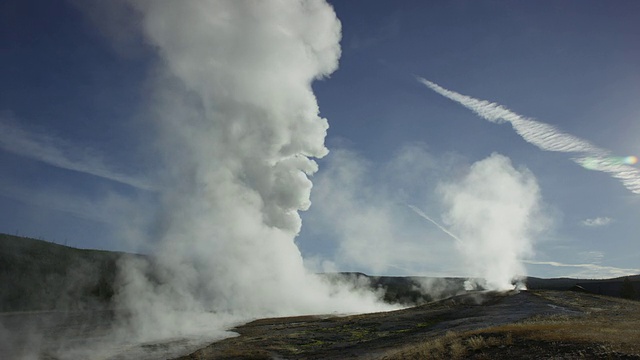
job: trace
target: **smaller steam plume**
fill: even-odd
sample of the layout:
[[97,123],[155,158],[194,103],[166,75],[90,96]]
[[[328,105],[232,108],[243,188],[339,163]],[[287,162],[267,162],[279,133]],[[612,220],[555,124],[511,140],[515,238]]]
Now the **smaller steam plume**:
[[531,256],[533,252],[533,236],[544,222],[539,213],[540,199],[540,191],[533,174],[525,169],[515,169],[507,157],[497,154],[491,156],[472,165],[468,174],[458,181],[441,185],[439,189],[447,210],[444,215],[444,220],[451,230],[446,233],[455,233],[456,247],[462,259],[462,266],[475,276],[481,276],[486,283],[480,284],[485,289],[503,290],[514,289],[513,281],[526,274],[522,259]]
[[[340,250],[335,258],[342,267],[358,265],[357,271],[373,272],[384,271],[401,271],[408,274],[469,277],[471,287],[496,290],[514,289],[513,281],[527,274],[522,261],[532,255],[535,235],[547,226],[547,221],[539,211],[541,206],[540,191],[532,173],[526,169],[515,169],[507,157],[495,154],[470,166],[456,158],[436,157],[414,146],[408,146],[390,159],[391,167],[379,166],[373,169],[365,158],[348,150],[334,150],[324,171],[315,179],[314,220],[306,225],[330,229],[332,235],[339,239]],[[419,289],[430,295],[441,293],[436,283],[426,282]],[[420,203],[432,212],[442,213],[443,222],[438,220],[410,202]],[[462,166],[469,167],[467,172],[461,179],[458,174]],[[425,227],[417,216],[435,226]],[[325,218],[321,224],[314,223],[319,218]],[[438,197],[443,206],[437,209]],[[395,179],[396,174],[402,174],[402,179]],[[412,161],[404,163],[403,157]]]

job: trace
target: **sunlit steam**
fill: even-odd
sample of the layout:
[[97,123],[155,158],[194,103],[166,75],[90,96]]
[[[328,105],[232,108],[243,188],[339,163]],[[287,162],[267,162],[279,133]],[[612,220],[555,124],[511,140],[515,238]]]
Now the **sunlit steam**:
[[153,338],[200,332],[193,324],[206,326],[206,322],[193,322],[207,312],[224,313],[246,319],[255,316],[336,312],[360,312],[386,309],[372,293],[354,293],[350,289],[327,284],[304,269],[303,260],[294,240],[301,227],[299,211],[308,209],[312,184],[308,177],[318,169],[313,159],[327,154],[324,142],[328,123],[318,116],[318,106],[311,87],[312,81],[327,76],[337,68],[340,51],[340,24],[330,6],[322,1],[283,1],[255,2],[231,1],[131,1],[132,6],[140,13],[143,36],[157,51],[159,68],[152,79],[153,91],[148,114],[159,135],[156,145],[163,158],[167,175],[163,180],[162,211],[156,227],[154,263],[135,262],[123,264],[123,285],[120,301],[131,313],[131,324],[143,336]]
[[539,213],[540,197],[538,185],[533,175],[526,169],[515,170],[509,159],[501,155],[493,154],[488,158],[473,164],[468,174],[458,181],[442,185],[441,191],[445,205],[448,209],[444,216],[445,222],[456,236],[456,247],[463,259],[462,266],[475,276],[483,277],[486,283],[481,285],[485,288],[500,290],[514,289],[513,281],[526,274],[522,259],[532,256],[533,248],[533,235],[545,225]]
[[497,290],[509,290],[515,287],[524,289],[524,285],[520,280],[525,274],[524,259],[533,253],[533,234],[544,226],[544,220],[538,212],[540,198],[538,186],[532,174],[526,170],[517,170],[513,168],[508,158],[494,153],[488,158],[474,164],[465,178],[456,182],[443,184],[440,188],[445,204],[448,208],[445,219],[454,231],[434,220],[414,205],[407,205],[410,209],[445,233],[455,241],[456,250],[461,257],[460,267],[472,277],[466,282],[467,290],[479,288]]

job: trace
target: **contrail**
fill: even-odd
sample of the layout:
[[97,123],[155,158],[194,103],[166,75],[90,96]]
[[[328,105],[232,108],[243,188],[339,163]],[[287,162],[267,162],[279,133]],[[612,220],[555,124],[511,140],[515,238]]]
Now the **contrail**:
[[460,243],[464,242],[458,237],[447,229],[434,220],[428,216],[416,206],[409,204],[407,204],[408,207],[421,217],[431,222],[432,223],[445,233],[454,239],[459,243]]
[[144,181],[122,174],[113,171],[107,167],[101,157],[96,154],[91,149],[79,148],[60,138],[47,134],[42,133],[30,132],[15,124],[10,119],[0,118],[0,149],[56,167],[92,175],[131,186],[142,190],[155,190],[154,186]]
[[585,140],[563,132],[552,125],[529,118],[520,115],[499,104],[477,99],[449,90],[421,77],[416,77],[418,81],[439,94],[462,105],[488,121],[500,124],[508,121],[515,131],[526,141],[545,151],[576,153],[581,153],[587,156],[570,159],[578,164],[588,169],[609,173],[613,177],[619,179],[627,189],[636,194],[640,194],[640,170],[626,164],[613,162],[609,151],[598,147]]

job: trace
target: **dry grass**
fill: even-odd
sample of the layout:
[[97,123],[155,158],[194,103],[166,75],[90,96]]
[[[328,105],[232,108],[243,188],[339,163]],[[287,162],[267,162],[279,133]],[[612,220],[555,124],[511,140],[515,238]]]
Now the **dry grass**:
[[[535,340],[563,342],[594,343],[605,345],[616,351],[634,354],[640,354],[640,302],[621,299],[592,297],[577,297],[567,293],[566,297],[549,299],[564,305],[584,309],[590,309],[582,316],[560,316],[538,317],[521,322],[483,330],[482,332],[509,332],[516,336],[523,337]],[[607,301],[611,305],[605,308],[596,306],[603,300]]]
[[461,359],[466,357],[471,353],[476,354],[487,348],[512,344],[512,339],[511,334],[504,334],[497,336],[488,336],[480,334],[472,335],[469,333],[457,333],[449,331],[443,336],[433,339],[425,341],[416,345],[406,347],[394,353],[388,355],[385,359],[391,360],[398,359],[442,359],[446,358],[457,359]]
[[450,354],[452,359],[461,359],[465,356],[467,352],[467,348],[462,343],[460,339],[454,339],[454,340],[450,345]]
[[487,342],[484,337],[480,336],[473,336],[467,339],[466,340],[467,346],[468,346],[473,350],[479,350],[484,348],[487,347]]
[[[521,322],[460,333],[449,332],[443,336],[406,347],[386,357],[386,359],[422,359],[463,358],[472,354],[477,358],[491,358],[483,351],[499,348],[508,348],[514,344],[514,339],[551,344],[580,344],[597,348],[598,353],[640,355],[640,302],[607,297],[591,296],[578,296],[568,292],[560,294],[540,295],[567,309],[567,315],[560,315],[531,318]],[[581,309],[583,314],[569,309]]]
[[640,341],[640,330],[638,326],[640,319],[636,319],[634,325],[629,321],[612,321],[608,319],[603,319],[592,318],[588,319],[559,321],[555,320],[539,320],[539,322],[512,324],[485,330],[493,332],[510,332],[516,336],[532,339],[546,341],[580,342],[609,344],[620,351],[626,351],[637,352]]

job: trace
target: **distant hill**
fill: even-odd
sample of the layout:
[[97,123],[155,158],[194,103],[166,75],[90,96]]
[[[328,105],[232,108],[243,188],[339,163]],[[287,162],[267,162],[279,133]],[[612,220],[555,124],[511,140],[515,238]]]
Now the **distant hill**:
[[29,238],[0,234],[0,311],[63,310],[97,308],[108,307],[114,294],[114,284],[118,259],[125,254],[116,252],[78,249]]
[[[350,272],[323,275],[328,277],[352,283],[367,284],[373,289],[384,289],[384,300],[391,303],[399,303],[407,305],[414,304],[420,304],[464,293],[465,278],[450,278],[420,277],[370,276],[362,273]],[[606,296],[621,297],[624,280],[628,278],[635,291],[635,300],[640,300],[640,275],[633,275],[610,279],[586,279],[564,278],[553,278],[549,279],[533,277],[526,277],[525,282],[529,290],[542,290],[579,291]]]
[[527,277],[527,287],[532,290],[568,290],[581,291],[590,293],[617,297],[621,297],[622,289],[625,279],[629,279],[635,291],[635,300],[640,300],[640,275],[634,275],[608,279],[582,279],[562,278],[546,279],[531,277]]
[[415,276],[417,277],[401,276],[372,276],[357,272],[342,272],[338,273],[325,273],[320,275],[325,277],[332,281],[350,284],[353,288],[364,286],[368,286],[374,291],[379,291],[383,292],[382,298],[385,302],[409,305],[422,304],[459,294],[465,292],[464,285],[467,279],[463,278],[448,277],[446,278]]
[[[122,258],[128,256],[142,256],[118,252],[79,249],[34,239],[4,234],[0,234],[0,312],[20,311],[104,309],[112,307],[115,294],[118,262]],[[367,286],[382,293],[384,301],[408,305],[424,303],[458,294],[464,291],[464,278],[370,276],[360,273],[338,273],[336,274],[321,274],[333,281],[345,281],[356,287]],[[545,279],[530,277],[526,279],[528,288],[535,290],[578,290],[610,296],[620,296],[624,277],[604,280],[592,280],[561,278],[557,279]],[[640,275],[629,277],[637,295],[640,295]]]

